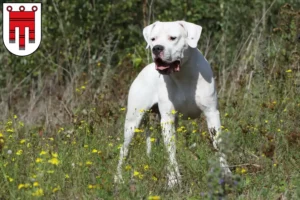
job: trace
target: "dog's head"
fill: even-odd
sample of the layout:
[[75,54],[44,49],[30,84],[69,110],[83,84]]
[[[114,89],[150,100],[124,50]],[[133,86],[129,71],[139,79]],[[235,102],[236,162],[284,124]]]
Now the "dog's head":
[[155,62],[156,68],[161,74],[168,74],[180,71],[180,68],[184,61],[185,61],[184,56],[185,51],[190,47],[195,49],[201,34],[202,28],[201,26],[191,23],[183,21],[169,22],[160,22],[158,21],[144,28],[143,33],[145,39],[147,43],[147,49],[150,45],[153,61]]

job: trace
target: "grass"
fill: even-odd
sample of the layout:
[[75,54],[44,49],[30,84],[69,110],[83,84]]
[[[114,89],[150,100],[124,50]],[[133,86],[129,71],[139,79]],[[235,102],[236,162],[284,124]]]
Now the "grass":
[[[120,147],[122,143],[123,125],[125,110],[121,108],[116,115],[120,116],[116,122],[109,120],[105,123],[95,123],[92,128],[88,122],[93,121],[98,121],[97,108],[87,108],[88,114],[74,119],[73,123],[63,126],[58,126],[50,132],[45,131],[42,127],[27,127],[16,115],[12,115],[8,120],[1,123],[1,161],[0,168],[4,178],[0,180],[0,199],[31,199],[35,198],[54,199],[213,199],[226,194],[228,199],[278,199],[282,198],[295,199],[299,198],[300,188],[299,174],[300,156],[299,152],[300,142],[299,120],[300,99],[296,89],[287,84],[296,77],[293,72],[286,71],[287,77],[286,85],[281,85],[280,81],[273,81],[265,80],[259,84],[254,84],[251,93],[245,88],[239,88],[239,94],[226,98],[220,98],[220,106],[223,129],[223,135],[226,141],[228,159],[234,173],[235,181],[235,186],[221,186],[215,161],[216,157],[208,138],[205,119],[181,121],[177,130],[177,156],[183,178],[183,186],[170,191],[166,187],[166,170],[167,158],[158,128],[152,125],[152,138],[153,146],[152,155],[149,159],[146,155],[145,132],[147,127],[141,127],[141,131],[137,133],[131,146],[131,153],[124,166],[124,172],[125,184],[116,186],[113,182]],[[281,86],[283,90],[279,93],[274,92],[272,88],[277,88]],[[253,77],[254,81],[262,77]]]

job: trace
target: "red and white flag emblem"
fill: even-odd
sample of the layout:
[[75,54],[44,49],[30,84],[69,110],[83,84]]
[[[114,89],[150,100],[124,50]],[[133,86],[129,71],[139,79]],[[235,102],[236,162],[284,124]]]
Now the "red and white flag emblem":
[[5,47],[12,53],[19,56],[25,56],[31,54],[36,51],[40,44],[41,40],[41,3],[3,3],[3,39]]

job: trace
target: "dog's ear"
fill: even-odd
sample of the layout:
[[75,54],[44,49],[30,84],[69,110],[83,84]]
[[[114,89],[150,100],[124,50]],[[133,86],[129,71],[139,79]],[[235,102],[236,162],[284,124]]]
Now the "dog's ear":
[[158,21],[156,21],[156,22],[150,25],[149,25],[143,29],[143,34],[145,41],[146,39],[147,44],[146,49],[150,46],[150,34],[152,30]]
[[202,27],[198,25],[188,22],[182,21],[178,21],[178,22],[187,32],[188,41],[188,45],[193,48],[196,48],[197,46],[198,41],[199,41],[202,30]]

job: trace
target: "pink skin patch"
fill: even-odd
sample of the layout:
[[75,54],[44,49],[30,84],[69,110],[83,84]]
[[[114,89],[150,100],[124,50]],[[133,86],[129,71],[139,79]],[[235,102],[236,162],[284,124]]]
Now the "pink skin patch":
[[173,72],[179,72],[180,70],[180,61],[177,61],[179,60],[169,63],[164,61],[160,58],[156,58],[154,59],[156,70],[160,71],[158,72],[162,74],[167,74],[167,75],[172,73]]

